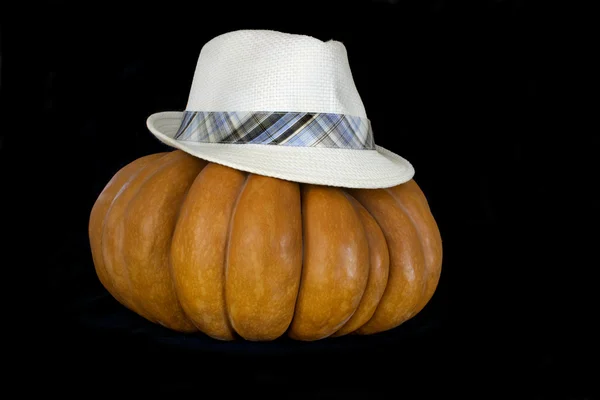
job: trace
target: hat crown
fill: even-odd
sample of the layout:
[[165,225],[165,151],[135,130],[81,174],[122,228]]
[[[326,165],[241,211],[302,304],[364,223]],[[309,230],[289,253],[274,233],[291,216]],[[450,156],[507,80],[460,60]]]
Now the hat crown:
[[238,30],[220,35],[206,43],[201,50],[194,75],[186,110],[213,112],[268,111],[326,113],[341,114],[367,118],[365,109],[353,79],[345,46],[340,42],[332,40],[325,42],[312,37],[266,30]]

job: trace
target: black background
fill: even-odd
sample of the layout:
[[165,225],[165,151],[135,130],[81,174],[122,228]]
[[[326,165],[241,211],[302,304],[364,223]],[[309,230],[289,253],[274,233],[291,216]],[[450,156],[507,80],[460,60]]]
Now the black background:
[[[203,398],[214,389],[224,395],[251,392],[274,398],[399,396],[422,399],[438,393],[480,397],[591,398],[598,361],[592,328],[597,313],[593,280],[587,276],[598,265],[588,253],[596,246],[595,161],[599,143],[597,132],[580,126],[581,98],[573,89],[586,90],[575,42],[566,35],[568,16],[546,4],[524,1],[468,1],[392,1],[241,3],[224,2],[98,3],[54,1],[20,6],[2,16],[0,43],[1,156],[3,199],[13,208],[5,207],[4,223],[20,241],[4,254],[25,277],[6,288],[15,317],[6,330],[25,342],[16,361],[18,376],[33,383],[21,387],[60,393],[188,394]],[[200,335],[186,337],[153,325],[121,307],[101,286],[94,272],[87,235],[88,215],[99,192],[118,169],[140,156],[167,149],[146,130],[145,119],[155,111],[184,110],[199,50],[213,36],[237,29],[271,29],[342,41],[348,51],[354,78],[374,129],[376,142],[410,160],[439,225],[444,242],[444,263],[440,285],[430,304],[415,318],[394,330],[379,335],[297,343],[284,338],[273,343],[220,343]]]

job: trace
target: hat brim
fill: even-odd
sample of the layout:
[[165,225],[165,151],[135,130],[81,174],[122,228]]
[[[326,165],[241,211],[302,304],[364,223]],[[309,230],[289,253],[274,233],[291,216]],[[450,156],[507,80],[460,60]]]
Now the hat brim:
[[162,142],[170,146],[202,159],[252,173],[296,182],[352,188],[362,188],[371,189],[392,187],[409,181],[414,175],[414,168],[406,159],[379,146],[374,150],[362,150],[331,148],[283,146],[259,144],[238,144],[204,143],[177,140],[173,139],[182,121],[183,112],[161,112],[150,115],[147,120],[148,129]]

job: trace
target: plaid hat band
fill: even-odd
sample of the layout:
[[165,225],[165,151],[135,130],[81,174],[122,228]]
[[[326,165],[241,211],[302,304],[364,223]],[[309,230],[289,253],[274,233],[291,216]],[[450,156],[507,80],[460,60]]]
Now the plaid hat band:
[[286,146],[336,148],[368,150],[375,150],[375,144],[369,119],[349,115],[325,113],[291,112],[215,112],[185,111],[181,124],[173,138],[178,141],[191,141],[205,143],[249,144],[262,144]]

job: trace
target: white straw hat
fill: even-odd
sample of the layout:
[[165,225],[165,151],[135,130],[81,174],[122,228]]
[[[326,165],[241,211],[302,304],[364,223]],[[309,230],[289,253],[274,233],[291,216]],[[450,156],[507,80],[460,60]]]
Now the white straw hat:
[[239,30],[218,36],[206,43],[200,53],[185,112],[162,112],[151,115],[147,120],[148,129],[162,142],[202,159],[252,173],[298,182],[354,188],[384,188],[404,183],[413,177],[414,169],[407,160],[375,144],[370,122],[353,80],[345,47],[342,43],[332,40],[325,42],[312,37],[265,30]]

